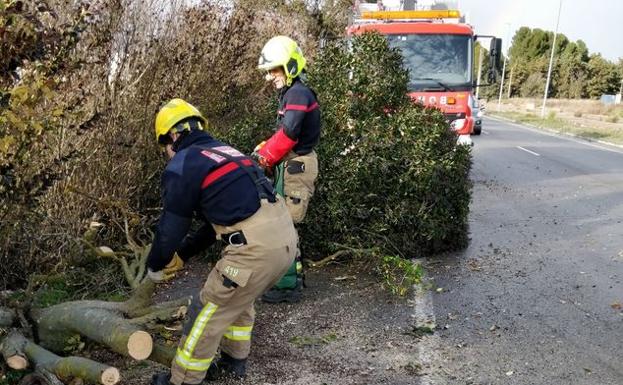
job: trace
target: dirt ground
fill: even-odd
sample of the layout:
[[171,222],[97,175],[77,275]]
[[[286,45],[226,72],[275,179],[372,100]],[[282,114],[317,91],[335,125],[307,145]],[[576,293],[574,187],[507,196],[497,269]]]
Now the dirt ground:
[[[413,305],[409,300],[394,297],[382,290],[375,277],[362,266],[355,269],[342,266],[330,266],[317,270],[307,269],[307,286],[301,303],[272,305],[256,302],[257,318],[253,333],[253,344],[247,370],[247,377],[243,380],[229,380],[214,383],[232,384],[265,385],[289,384],[298,385],[389,384],[396,385],[416,383],[420,367],[417,361],[417,347],[418,337],[413,334]],[[170,284],[162,287],[156,295],[157,302],[194,293],[202,284],[210,268],[209,264],[201,260],[192,261],[183,275]],[[167,369],[154,364],[130,364],[123,371],[125,384],[148,384],[152,373]]]

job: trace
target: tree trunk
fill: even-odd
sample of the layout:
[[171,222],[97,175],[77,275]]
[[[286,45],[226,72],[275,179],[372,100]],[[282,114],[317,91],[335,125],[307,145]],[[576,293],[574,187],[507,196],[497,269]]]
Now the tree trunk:
[[119,382],[120,376],[118,369],[81,357],[60,357],[48,351],[28,340],[24,336],[17,332],[13,332],[6,337],[2,344],[3,355],[5,355],[5,348],[9,352],[17,352],[28,357],[34,363],[36,368],[46,370],[52,373],[63,380],[68,380],[76,377],[92,383],[98,383],[106,385],[113,385]]

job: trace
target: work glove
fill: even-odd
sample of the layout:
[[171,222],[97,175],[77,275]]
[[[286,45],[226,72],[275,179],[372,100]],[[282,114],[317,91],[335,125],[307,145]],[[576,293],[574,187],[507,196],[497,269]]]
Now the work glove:
[[165,274],[164,270],[155,271],[155,272],[148,268],[147,277],[152,281],[155,283],[163,283],[168,281],[173,278],[175,274]]
[[272,176],[273,173],[272,168],[269,164],[266,158],[259,154],[260,149],[266,144],[266,141],[263,141],[257,145],[251,155],[251,156],[258,164],[264,171],[267,176]]
[[177,252],[175,252],[171,261],[165,266],[163,270],[162,270],[165,275],[170,275],[174,276],[176,272],[181,271],[184,267],[184,262]]
[[266,143],[266,141],[262,141],[262,142],[255,146],[254,150],[252,151],[255,153],[259,152],[259,151]]
[[267,160],[256,152],[253,152],[251,156],[258,164],[263,170],[272,173],[272,169],[269,165]]

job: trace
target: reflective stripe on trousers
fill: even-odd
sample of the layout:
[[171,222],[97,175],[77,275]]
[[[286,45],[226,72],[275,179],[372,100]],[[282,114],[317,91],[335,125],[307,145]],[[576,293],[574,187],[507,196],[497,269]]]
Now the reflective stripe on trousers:
[[252,332],[252,326],[230,326],[222,337],[235,341],[250,341]]
[[178,348],[175,360],[179,365],[188,370],[200,371],[204,371],[208,369],[213,359],[213,357],[205,359],[194,359],[192,355],[198,342],[205,330],[207,324],[214,313],[218,308],[218,306],[210,302],[202,309],[202,310],[196,319],[190,332],[185,342],[183,349]]

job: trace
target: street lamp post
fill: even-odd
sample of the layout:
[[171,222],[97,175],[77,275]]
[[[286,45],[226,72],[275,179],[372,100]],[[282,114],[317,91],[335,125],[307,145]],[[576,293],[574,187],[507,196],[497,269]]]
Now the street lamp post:
[[481,81],[482,67],[484,54],[483,51],[484,51],[482,46],[479,46],[479,60],[477,76],[476,98],[477,99],[479,99],[479,93],[481,85]]
[[546,83],[543,100],[541,114],[541,118],[544,118],[545,114],[545,109],[550,85],[553,62],[556,45],[556,41],[559,25],[561,11],[562,5],[562,0],[559,0],[559,7],[556,25],[551,52],[549,66]]
[[[508,52],[507,53],[504,57],[503,67],[501,77],[501,82],[499,91],[499,95],[497,107],[497,111],[500,111],[501,100],[503,92],[504,81],[505,75],[505,71],[507,62]],[[510,27],[511,27],[510,23],[506,23],[507,29],[507,44],[510,44]]]

